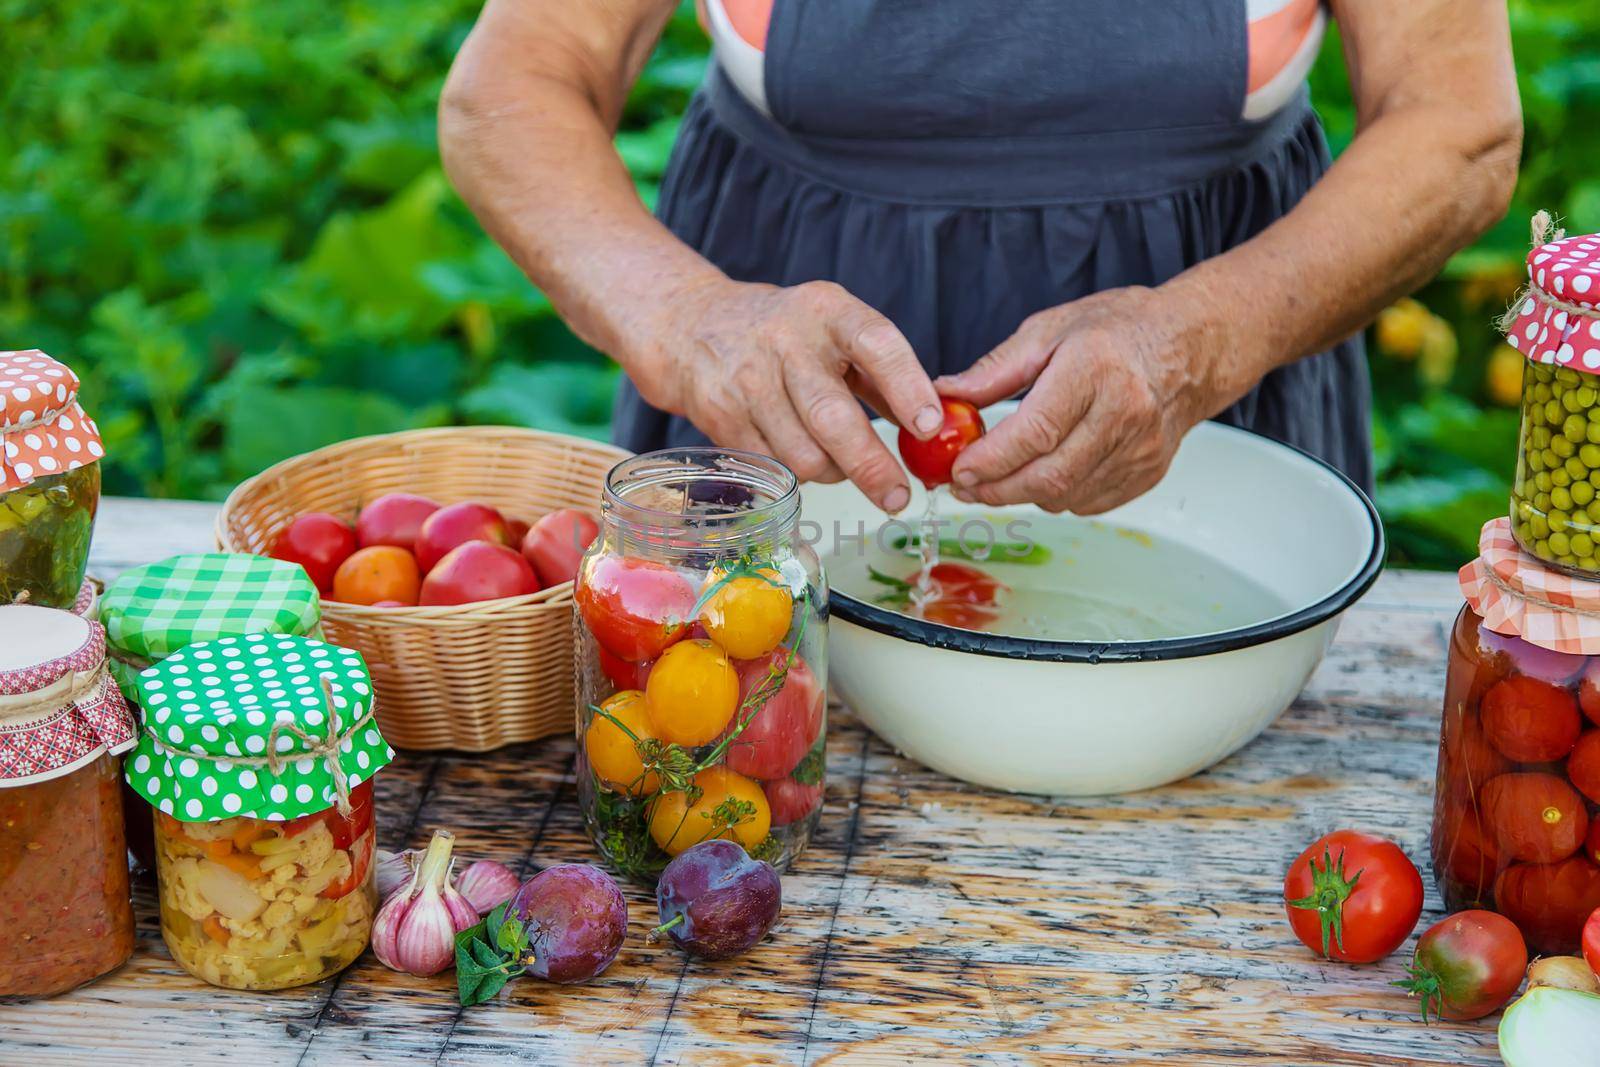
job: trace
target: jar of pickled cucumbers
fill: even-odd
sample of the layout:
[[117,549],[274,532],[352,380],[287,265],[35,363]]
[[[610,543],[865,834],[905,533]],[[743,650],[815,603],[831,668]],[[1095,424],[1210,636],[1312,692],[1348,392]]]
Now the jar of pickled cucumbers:
[[127,783],[155,809],[155,842],[162,935],[174,959],[190,973],[214,985],[242,989],[280,989],[315,982],[341,971],[361,954],[368,942],[377,901],[374,874],[375,833],[372,776],[394,757],[375,724],[371,677],[360,653],[309,638],[255,633],[189,645],[138,675],[142,730],[138,746],[126,762]]
[[121,754],[134,746],[136,729],[122,696],[105,671],[103,630],[96,624],[65,611],[25,605],[0,605],[0,928],[0,997],[44,997],[67,991],[116,969],[130,957],[134,946],[134,919],[130,902],[120,787]]
[[1600,585],[1549,569],[1517,547],[1506,518],[1485,525],[1478,557],[1459,575],[1466,601],[1451,634],[1439,753],[1432,841],[1433,870],[1448,909],[1487,908],[1504,914],[1519,926],[1531,952],[1555,956],[1576,952],[1585,921],[1600,904],[1600,616]]
[[1600,234],[1546,240],[1536,219],[1536,244],[1527,259],[1529,286],[1507,317],[1506,342],[1526,356],[1516,473],[1511,496],[1511,519],[1518,544],[1548,564],[1574,574],[1600,576],[1600,393]]
[[578,785],[584,821],[603,857],[623,875],[651,883],[672,856],[705,839],[727,837],[782,869],[806,846],[821,812],[825,761],[827,607],[825,582],[818,556],[799,534],[800,497],[795,476],[774,459],[715,447],[658,451],[625,460],[609,473],[604,492],[601,533],[582,560],[575,586]]
[[77,402],[78,379],[68,367],[37,350],[0,351],[0,603],[26,602],[45,607],[72,609],[82,589],[100,493],[99,460],[104,453],[97,427]]

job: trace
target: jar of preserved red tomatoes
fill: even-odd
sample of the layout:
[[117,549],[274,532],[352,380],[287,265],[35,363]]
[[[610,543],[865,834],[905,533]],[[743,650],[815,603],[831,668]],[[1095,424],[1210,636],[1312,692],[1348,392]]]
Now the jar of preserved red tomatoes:
[[1521,546],[1550,565],[1578,575],[1600,576],[1600,385],[1600,234],[1547,239],[1549,218],[1541,213],[1534,222],[1535,246],[1527,257],[1528,287],[1505,319],[1507,343],[1526,356],[1517,467],[1511,495],[1512,530]]
[[1518,548],[1504,517],[1484,526],[1479,557],[1459,572],[1466,601],[1451,634],[1438,765],[1432,847],[1435,876],[1448,908],[1490,908],[1515,921],[1533,952],[1549,955],[1576,952],[1584,922],[1600,904],[1600,703],[1600,585],[1547,568]]
[[621,874],[650,883],[672,856],[703,840],[726,836],[781,869],[806,846],[819,815],[823,793],[826,705],[826,586],[818,556],[799,534],[800,497],[795,476],[781,464],[764,456],[710,447],[653,452],[623,461],[607,475],[600,533],[582,561],[575,585],[578,782],[584,821],[603,856]]
[[77,401],[78,379],[69,368],[38,350],[0,351],[0,603],[26,602],[47,607],[72,609],[82,590],[100,491],[99,460],[104,454],[98,430]]
[[130,957],[134,943],[134,922],[130,904],[120,786],[120,754],[134,745],[136,728],[120,693],[106,672],[104,637],[100,626],[65,611],[22,605],[0,606],[0,929],[0,996],[42,997],[64,992],[117,968]]
[[321,980],[347,967],[367,946],[376,905],[372,776],[394,757],[375,725],[371,678],[360,653],[303,637],[256,634],[190,645],[140,673],[138,680],[143,731],[126,768],[127,782],[153,807],[162,935],[174,959],[193,975],[221,987],[259,990],[288,988]]

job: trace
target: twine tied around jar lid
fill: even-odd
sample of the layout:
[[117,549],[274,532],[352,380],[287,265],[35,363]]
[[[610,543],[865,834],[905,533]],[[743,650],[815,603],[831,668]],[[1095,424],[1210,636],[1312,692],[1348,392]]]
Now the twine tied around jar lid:
[[[265,754],[257,757],[220,755],[190,751],[186,756],[213,763],[225,763],[235,766],[265,766],[273,777],[279,777],[285,764],[303,759],[320,759],[324,761],[332,779],[336,807],[341,817],[348,817],[351,813],[349,779],[340,759],[341,746],[358,730],[364,727],[373,719],[375,703],[369,705],[367,711],[342,732],[339,728],[339,717],[330,681],[330,674],[321,674],[318,679],[326,714],[327,731],[319,737],[302,729],[292,721],[276,721],[268,733]],[[307,747],[304,751],[282,753],[278,752],[278,740],[286,734],[299,738]]]
[[24,723],[39,716],[56,711],[70,704],[75,704],[100,693],[107,673],[103,661],[89,671],[73,672],[72,682],[65,692],[23,700],[8,698],[0,706],[0,722],[11,722]]

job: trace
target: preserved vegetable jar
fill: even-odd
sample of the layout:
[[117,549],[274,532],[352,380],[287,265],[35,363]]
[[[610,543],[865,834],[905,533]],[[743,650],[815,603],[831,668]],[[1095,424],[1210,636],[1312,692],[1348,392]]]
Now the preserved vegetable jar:
[[819,559],[799,535],[800,498],[795,477],[775,459],[711,447],[659,451],[625,460],[607,475],[600,533],[582,560],[575,587],[578,786],[585,823],[605,859],[623,875],[652,882],[670,857],[703,840],[724,836],[781,868],[805,847],[819,817],[823,793],[826,707],[826,587]]
[[38,350],[0,352],[0,603],[26,602],[47,607],[72,609],[82,589],[100,493],[100,459],[104,454],[98,430],[77,401],[78,380],[69,368]]
[[64,611],[24,605],[0,606],[0,929],[0,996],[41,997],[67,991],[117,968],[130,957],[134,943],[134,921],[130,904],[120,786],[120,754],[135,744],[135,725],[118,689],[105,670],[103,631],[98,625]]
[[1600,904],[1600,689],[1600,585],[1545,568],[1515,545],[1507,518],[1486,524],[1480,543],[1480,557],[1462,569],[1460,579],[1466,601],[1451,634],[1438,765],[1432,843],[1435,876],[1448,908],[1489,908],[1507,916],[1519,926],[1531,952],[1548,955],[1575,953],[1585,920]]
[[[280,634],[321,637],[318,589],[298,564],[244,554],[200,553],[184,554],[124,571],[105,589],[99,616],[106,630],[109,668],[129,702],[137,709],[139,671],[194,643],[249,634]],[[131,797],[125,807],[129,847],[142,869],[152,870],[155,862],[150,806]]]
[[279,989],[315,982],[339,972],[361,954],[368,942],[375,909],[373,775],[394,757],[375,724],[371,678],[360,653],[304,637],[257,634],[189,645],[138,675],[143,732],[126,765],[127,781],[155,810],[155,838],[162,935],[175,960],[189,972],[214,985],[243,989]]
[[1526,356],[1517,467],[1511,497],[1512,528],[1521,547],[1547,563],[1571,573],[1600,577],[1600,394],[1600,234],[1544,240],[1536,218],[1536,244],[1528,257],[1529,286],[1507,317],[1506,341]]

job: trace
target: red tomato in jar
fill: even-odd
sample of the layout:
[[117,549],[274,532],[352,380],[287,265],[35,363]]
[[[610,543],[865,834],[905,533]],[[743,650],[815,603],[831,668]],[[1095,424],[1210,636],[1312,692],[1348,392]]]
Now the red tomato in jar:
[[327,899],[339,899],[349,894],[364,884],[370,871],[374,855],[375,845],[375,835],[368,834],[357,840],[349,852],[351,867],[349,874],[343,879],[329,884],[319,895]]
[[1514,923],[1503,915],[1483,910],[1466,910],[1449,916],[1429,928],[1418,940],[1407,981],[1397,983],[1422,999],[1421,1010],[1425,1022],[1431,1013],[1436,1017],[1452,1020],[1476,1020],[1499,1010],[1514,996],[1522,981],[1528,962],[1526,942]]
[[899,431],[898,448],[908,471],[930,488],[950,482],[953,464],[958,454],[985,432],[985,426],[977,408],[966,401],[941,398],[944,420],[939,430],[928,440],[920,440],[904,429]]
[[548,587],[572,580],[576,576],[582,557],[599,533],[598,525],[590,515],[576,509],[564,508],[544,515],[533,524],[519,543],[521,552],[532,566],[543,586]]
[[1513,675],[1498,683],[1485,694],[1481,707],[1484,730],[1490,741],[1502,754],[1517,762],[1535,763],[1562,759],[1569,753],[1578,739],[1582,724],[1576,701],[1570,692],[1555,685],[1522,675]]
[[822,803],[823,787],[821,783],[806,785],[789,778],[784,778],[763,783],[763,788],[771,810],[771,823],[773,827],[785,826],[805,818]]
[[[814,746],[822,727],[825,697],[808,665],[796,654],[781,688],[748,718],[748,722],[726,751],[726,765],[741,774],[764,781],[785,778]],[[739,711],[723,736],[731,734],[753,693],[769,679],[775,667],[780,669],[789,652],[781,647],[766,656],[736,663],[740,686]]]
[[1456,715],[1448,721],[1443,732],[1440,771],[1442,783],[1452,795],[1460,799],[1468,799],[1490,779],[1511,769],[1512,764],[1488,741],[1477,712],[1458,709]]
[[1600,867],[1581,856],[1574,856],[1554,864],[1515,864],[1502,873],[1495,887],[1495,906],[1519,927],[1531,949],[1540,954],[1569,954],[1578,946],[1582,929],[1588,917],[1600,904]]
[[669,566],[640,558],[603,555],[593,558],[575,586],[574,597],[585,624],[598,643],[623,660],[639,663],[656,658],[669,646],[687,635],[694,612],[696,593],[689,581]]
[[1501,863],[1499,849],[1492,835],[1484,828],[1476,810],[1469,802],[1447,802],[1436,818],[1432,841],[1435,863],[1462,898],[1481,901],[1492,887]]
[[654,660],[636,663],[625,660],[612,653],[603,645],[597,645],[597,652],[599,665],[602,672],[618,691],[643,690]]
[[1597,908],[1586,921],[1581,934],[1581,946],[1582,954],[1591,971],[1600,979],[1600,908]]
[[1480,795],[1484,815],[1500,849],[1509,858],[1528,862],[1551,863],[1572,855],[1582,844],[1588,828],[1588,816],[1581,798],[1566,781],[1554,774],[1530,772],[1499,775],[1486,784]]
[[1286,875],[1283,892],[1288,920],[1299,940],[1318,955],[1350,963],[1370,963],[1388,956],[1407,939],[1421,913],[1424,886],[1416,868],[1397,845],[1384,838],[1352,830],[1339,830],[1321,837],[1295,859]]
[[331,514],[312,512],[297,517],[278,534],[270,554],[274,558],[299,564],[322,593],[330,593],[338,567],[358,548],[356,534],[349,524]]
[[1600,813],[1591,820],[1586,836],[1583,851],[1584,856],[1594,862],[1600,865]]
[[1582,673],[1578,690],[1578,701],[1581,709],[1589,721],[1600,727],[1600,660],[1593,660]]
[[327,825],[337,848],[347,849],[373,826],[373,781],[369,779],[350,790],[351,812],[349,816],[340,816],[336,806],[286,822],[283,833],[287,836],[297,836],[319,823]]
[[1600,730],[1591,730],[1583,735],[1573,749],[1566,763],[1566,775],[1573,786],[1592,802],[1600,803]]

